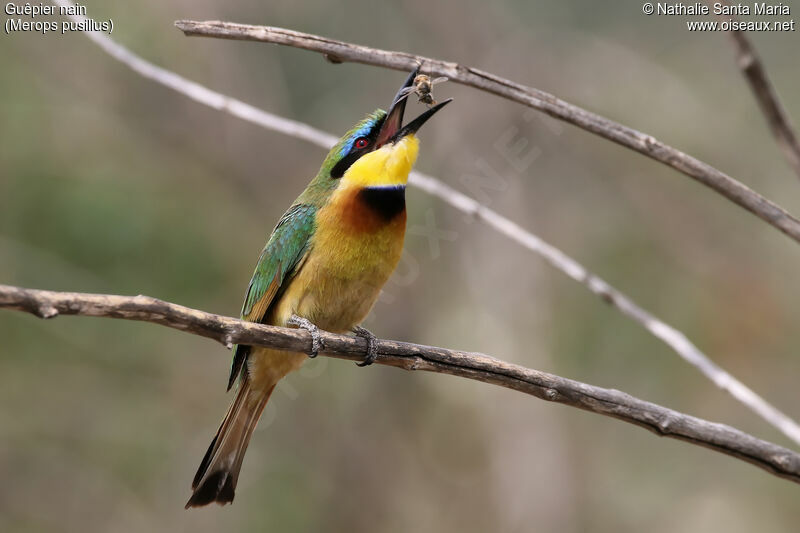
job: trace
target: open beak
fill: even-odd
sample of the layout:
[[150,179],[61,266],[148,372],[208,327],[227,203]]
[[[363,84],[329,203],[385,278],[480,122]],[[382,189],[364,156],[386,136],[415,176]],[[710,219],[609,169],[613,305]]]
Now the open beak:
[[380,147],[388,142],[394,143],[406,136],[417,132],[422,125],[432,116],[443,107],[452,101],[452,99],[448,99],[427,110],[419,116],[404,126],[402,124],[405,107],[409,96],[405,89],[413,86],[414,80],[418,74],[420,66],[417,66],[409,75],[398,91],[377,136],[376,147]]

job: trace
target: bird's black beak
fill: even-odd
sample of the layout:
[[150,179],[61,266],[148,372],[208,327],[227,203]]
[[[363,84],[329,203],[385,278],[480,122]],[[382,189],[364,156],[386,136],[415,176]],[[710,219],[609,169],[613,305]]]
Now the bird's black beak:
[[377,137],[376,144],[377,149],[388,142],[393,143],[410,134],[416,133],[423,124],[432,116],[443,107],[452,101],[452,99],[448,99],[429,109],[403,127],[402,124],[406,103],[410,95],[403,90],[413,86],[414,80],[420,71],[418,65],[409,75],[397,93],[382,125]]

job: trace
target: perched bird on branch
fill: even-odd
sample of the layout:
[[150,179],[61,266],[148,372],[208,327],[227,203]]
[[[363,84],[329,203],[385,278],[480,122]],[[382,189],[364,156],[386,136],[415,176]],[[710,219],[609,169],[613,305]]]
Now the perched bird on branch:
[[[246,293],[241,315],[246,320],[279,326],[293,326],[308,330],[312,337],[312,358],[321,348],[318,328],[338,333],[353,332],[368,339],[368,352],[361,366],[371,364],[375,357],[375,337],[358,325],[368,313],[401,257],[406,224],[405,189],[409,173],[417,157],[419,142],[415,134],[426,121],[451,100],[435,105],[404,126],[402,122],[408,92],[418,73],[419,67],[408,76],[388,111],[376,110],[343,136],[328,154],[317,175],[278,222],[261,254]],[[243,458],[253,431],[277,382],[290,372],[300,368],[307,355],[236,344],[233,351],[233,360],[228,389],[238,380],[237,393],[192,482],[193,493],[185,507],[203,506],[213,502],[224,504],[232,501]]]

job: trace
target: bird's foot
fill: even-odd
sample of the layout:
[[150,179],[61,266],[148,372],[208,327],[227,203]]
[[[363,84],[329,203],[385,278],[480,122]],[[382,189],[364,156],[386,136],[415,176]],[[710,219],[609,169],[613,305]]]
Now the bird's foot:
[[318,327],[308,319],[293,314],[287,322],[287,324],[296,326],[300,329],[308,331],[311,336],[312,344],[311,352],[308,354],[310,358],[316,358],[322,347],[322,341]]
[[356,365],[360,367],[370,366],[375,360],[377,356],[377,337],[368,330],[360,326],[355,326],[352,330],[355,335],[367,340],[367,353],[363,361]]

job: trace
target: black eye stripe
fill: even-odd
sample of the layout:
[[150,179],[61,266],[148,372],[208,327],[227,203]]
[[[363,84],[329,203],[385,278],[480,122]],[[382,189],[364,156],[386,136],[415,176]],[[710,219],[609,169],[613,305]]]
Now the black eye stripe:
[[331,178],[337,179],[341,178],[354,162],[358,160],[363,155],[369,152],[374,144],[376,138],[385,119],[385,117],[376,122],[368,134],[364,137],[368,140],[368,144],[362,148],[356,148],[357,141],[360,137],[354,141],[349,152],[337,162],[331,170]]
[[331,177],[337,179],[341,178],[351,165],[360,158],[364,151],[360,150],[353,151],[352,149],[349,153],[338,161],[331,170]]

